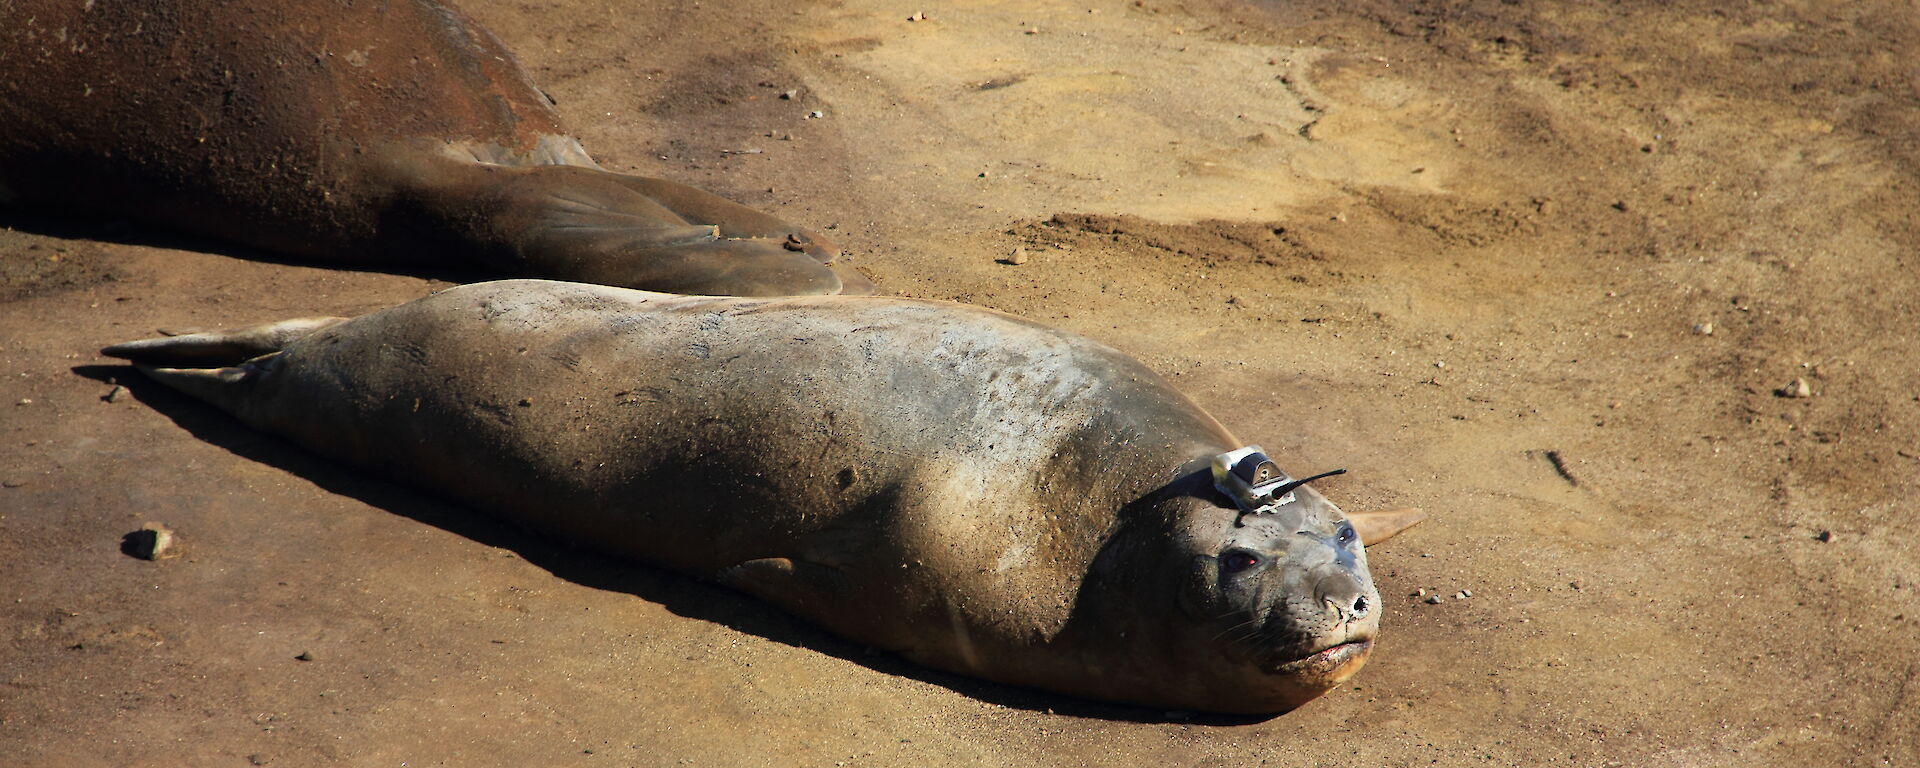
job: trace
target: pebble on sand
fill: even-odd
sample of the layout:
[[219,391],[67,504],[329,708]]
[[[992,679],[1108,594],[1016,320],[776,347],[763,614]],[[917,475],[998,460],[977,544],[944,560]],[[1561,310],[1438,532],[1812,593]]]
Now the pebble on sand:
[[1023,247],[1017,247],[1006,257],[1000,260],[1001,263],[1018,266],[1027,263],[1029,256],[1027,250]]
[[123,536],[122,550],[125,554],[150,561],[175,557],[179,555],[177,538],[173,531],[164,525],[156,522],[147,522],[139,529]]
[[1812,392],[1809,383],[1803,378],[1796,378],[1776,391],[1776,395],[1786,398],[1811,398]]

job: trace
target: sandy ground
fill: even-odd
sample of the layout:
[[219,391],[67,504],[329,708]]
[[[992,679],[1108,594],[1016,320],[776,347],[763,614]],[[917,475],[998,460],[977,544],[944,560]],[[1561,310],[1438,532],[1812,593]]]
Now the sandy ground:
[[[1103,706],[935,674],[842,642],[727,591],[573,552],[315,459],[152,385],[93,350],[160,329],[222,327],[302,315],[364,313],[447,285],[440,277],[336,271],[250,258],[136,231],[12,219],[0,234],[0,656],[0,762],[9,765],[767,765],[1920,766],[1920,380],[1920,177],[1920,21],[1903,2],[1507,4],[1491,0],[1344,3],[984,2],[699,3],[471,0],[463,5],[505,37],[605,165],[693,182],[836,232],[860,266],[894,294],[962,300],[1046,321],[1113,343],[1167,373],[1239,434],[1297,470],[1352,469],[1318,485],[1349,509],[1421,505],[1433,519],[1371,554],[1390,613],[1372,664],[1351,684],[1287,716],[1249,722]],[[120,554],[121,535],[152,519],[178,530],[186,556],[150,563]]]

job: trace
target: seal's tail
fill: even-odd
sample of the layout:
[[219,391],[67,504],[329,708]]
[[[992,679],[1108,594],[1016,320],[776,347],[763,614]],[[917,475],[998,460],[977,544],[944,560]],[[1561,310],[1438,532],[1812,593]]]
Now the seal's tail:
[[101,352],[105,355],[129,360],[144,367],[192,368],[214,368],[236,365],[259,356],[279,351],[291,342],[345,320],[336,316],[288,320],[235,330],[185,334],[127,342],[106,347]]

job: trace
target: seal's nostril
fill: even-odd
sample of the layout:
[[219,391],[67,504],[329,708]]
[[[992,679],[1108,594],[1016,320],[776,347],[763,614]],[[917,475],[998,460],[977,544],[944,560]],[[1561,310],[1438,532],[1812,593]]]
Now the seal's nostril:
[[1368,601],[1365,595],[1361,595],[1356,598],[1353,604],[1353,612],[1355,616],[1364,616],[1368,610]]

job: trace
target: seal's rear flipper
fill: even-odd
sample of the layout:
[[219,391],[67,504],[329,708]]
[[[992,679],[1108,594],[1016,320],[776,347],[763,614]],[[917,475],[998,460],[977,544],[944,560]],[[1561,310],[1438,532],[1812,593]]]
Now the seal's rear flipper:
[[342,321],[346,318],[320,317],[295,319],[235,330],[188,334],[116,344],[100,350],[104,355],[130,360],[140,365],[143,371],[156,366],[175,368],[207,368],[236,365],[256,357],[278,351],[289,343]]
[[246,386],[260,368],[254,363],[237,366],[214,368],[165,368],[136,363],[135,367],[148,377],[178,391],[238,415],[237,407],[245,400]]
[[1414,508],[1369,512],[1349,513],[1348,518],[1358,533],[1363,545],[1370,547],[1388,539],[1425,520],[1426,516],[1421,510]]

